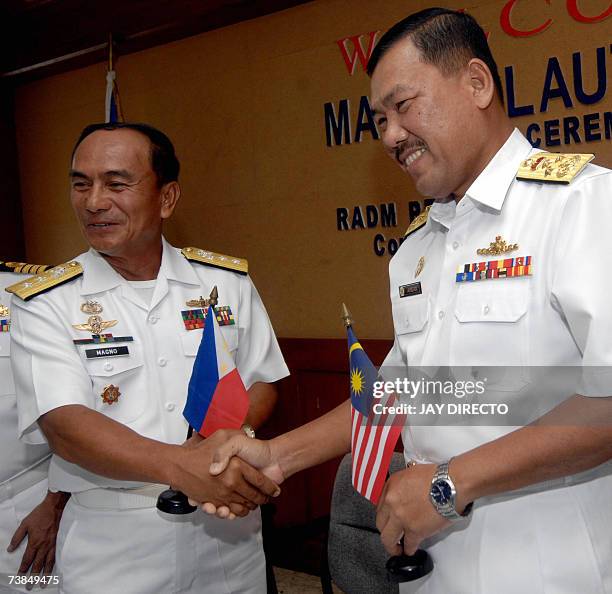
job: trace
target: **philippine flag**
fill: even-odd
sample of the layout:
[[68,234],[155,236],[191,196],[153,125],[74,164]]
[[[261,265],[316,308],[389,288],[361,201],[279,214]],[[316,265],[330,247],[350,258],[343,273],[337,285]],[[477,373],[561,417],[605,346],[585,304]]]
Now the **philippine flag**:
[[239,429],[245,421],[249,406],[249,397],[219,327],[214,308],[209,306],[202,338],[194,364],[188,388],[187,399],[183,414],[188,423],[205,438],[219,429]]

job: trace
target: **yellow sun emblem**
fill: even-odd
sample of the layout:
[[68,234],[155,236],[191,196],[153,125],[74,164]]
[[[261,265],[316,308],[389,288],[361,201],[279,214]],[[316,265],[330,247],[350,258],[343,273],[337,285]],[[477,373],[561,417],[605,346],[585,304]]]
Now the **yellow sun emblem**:
[[350,381],[351,385],[351,389],[355,394],[360,395],[364,388],[364,377],[362,371],[359,369],[352,369],[351,372]]

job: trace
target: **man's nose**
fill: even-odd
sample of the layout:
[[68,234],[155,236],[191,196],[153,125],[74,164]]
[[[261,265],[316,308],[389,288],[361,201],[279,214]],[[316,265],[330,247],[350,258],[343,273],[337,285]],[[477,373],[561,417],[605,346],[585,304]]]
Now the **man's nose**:
[[111,206],[111,202],[107,197],[104,185],[99,183],[94,183],[91,188],[90,192],[88,193],[85,205],[87,210],[91,212],[96,212],[108,210]]
[[408,139],[409,135],[408,131],[404,128],[398,120],[390,118],[387,122],[387,125],[382,135],[382,142],[386,149],[390,151],[394,150],[405,141]]

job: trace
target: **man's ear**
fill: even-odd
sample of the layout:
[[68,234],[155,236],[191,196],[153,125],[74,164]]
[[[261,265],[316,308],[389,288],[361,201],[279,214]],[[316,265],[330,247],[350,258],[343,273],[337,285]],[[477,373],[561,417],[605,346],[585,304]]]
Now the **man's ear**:
[[180,197],[181,193],[180,185],[175,180],[164,185],[161,190],[161,219],[168,219],[172,214]]
[[468,64],[467,69],[467,73],[469,77],[469,82],[474,102],[479,109],[487,109],[490,105],[494,98],[496,93],[495,84],[491,73],[488,66],[481,60],[477,58],[472,58]]

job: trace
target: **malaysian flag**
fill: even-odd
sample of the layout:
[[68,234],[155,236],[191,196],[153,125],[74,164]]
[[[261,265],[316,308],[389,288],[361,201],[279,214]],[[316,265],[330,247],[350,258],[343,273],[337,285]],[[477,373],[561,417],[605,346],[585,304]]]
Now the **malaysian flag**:
[[[374,383],[379,379],[378,372],[367,356],[354,334],[352,328],[347,326],[350,368],[351,416],[352,423],[351,438],[352,466],[352,481],[355,489],[374,504],[377,504],[385,482],[391,458],[403,425],[404,416],[386,414],[385,407],[393,406],[396,402],[396,394],[385,394],[380,398],[374,398]],[[376,403],[383,406],[375,408]]]

